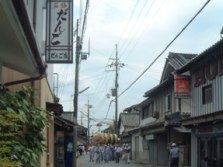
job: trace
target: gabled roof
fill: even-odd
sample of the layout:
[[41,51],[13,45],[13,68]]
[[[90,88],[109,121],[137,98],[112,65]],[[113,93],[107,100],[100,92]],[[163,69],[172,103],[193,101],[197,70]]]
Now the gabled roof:
[[167,57],[166,61],[161,78],[160,83],[160,84],[149,90],[144,94],[144,97],[148,97],[155,93],[156,93],[164,88],[168,85],[173,83],[174,78],[173,76],[173,72],[178,69],[179,69],[187,63],[193,58],[196,57],[196,54],[192,54],[178,53],[169,52],[168,59]]
[[173,86],[174,78],[171,74],[171,76],[169,76],[169,78],[164,81],[160,84],[151,89],[146,92],[145,91],[144,97],[150,97],[150,96],[155,94],[160,91],[164,89],[169,85],[172,84]]
[[121,122],[123,126],[128,127],[134,127],[139,126],[139,114],[137,113],[121,113],[120,116]]
[[175,73],[183,73],[187,71],[189,71],[190,68],[196,64],[196,66],[199,65],[203,65],[203,64],[208,62],[210,60],[214,58],[212,57],[217,55],[213,55],[214,52],[221,51],[219,50],[223,48],[223,39],[222,39],[216,43],[198,55],[189,62],[179,69],[175,71],[177,72]]
[[146,106],[153,101],[151,100],[153,99],[147,98],[140,103],[138,105],[139,108],[142,108]]
[[124,111],[129,112],[131,112],[133,110],[138,112],[139,110],[138,104],[134,104],[136,105],[133,105],[124,109]]
[[172,76],[172,72],[173,72],[178,69],[179,69],[187,63],[193,58],[197,56],[196,54],[192,54],[178,53],[169,52],[168,59],[167,57],[166,61],[163,71],[160,82],[161,83],[167,79],[171,74]]

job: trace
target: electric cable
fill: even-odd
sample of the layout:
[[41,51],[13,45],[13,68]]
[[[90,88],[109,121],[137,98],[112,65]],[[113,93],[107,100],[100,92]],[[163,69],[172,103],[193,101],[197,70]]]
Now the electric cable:
[[[120,55],[123,55],[123,51],[124,53],[125,51],[131,43],[135,34],[137,34],[139,32],[136,26],[135,27],[130,30],[132,30],[131,33],[128,34],[134,34],[130,36],[132,37],[127,41],[125,45],[123,44],[120,48]],[[141,27],[142,22],[140,21],[139,20],[140,15],[141,16],[144,9],[148,2],[149,1],[145,1],[145,2],[142,9],[141,10],[137,18],[138,18],[137,20],[138,20],[136,24],[137,25],[139,26],[137,27]],[[149,12],[154,4],[155,0],[153,0],[153,1],[149,8],[148,12]],[[121,56],[118,57],[121,58]]]
[[[123,30],[123,32],[122,34],[128,31],[126,31],[127,29],[127,28],[129,25],[132,19],[138,5],[139,1],[140,0],[137,0],[132,11],[127,24],[126,25]],[[119,43],[121,39],[121,36],[120,38],[117,43]]]
[[192,18],[183,28],[173,39],[163,50],[152,62],[137,78],[123,91],[117,96],[120,97],[122,95],[131,87],[146,73],[144,72],[147,72],[150,67],[160,58],[163,54],[172,44],[184,31],[192,22],[200,13],[207,5],[211,0],[208,0],[201,8]]
[[[129,58],[131,54],[132,52],[133,54],[133,51],[139,43],[139,41],[137,41],[133,44],[132,44],[133,40],[131,38],[131,40],[128,44],[124,51],[123,50],[120,54],[120,56],[121,54],[120,59],[124,53],[126,53],[127,47],[128,49],[130,45],[133,45],[133,47],[128,51],[130,54],[126,54],[124,55],[126,55],[125,58],[125,60],[122,61],[126,62],[126,59]],[[146,19],[149,14],[155,2],[155,0],[154,0],[151,5],[145,16]],[[140,30],[138,31],[133,35],[137,36],[138,35],[139,33],[139,35],[139,39],[142,35],[141,33],[140,35],[139,32],[140,34]],[[143,27],[144,22],[140,22],[139,24],[141,25],[138,27]],[[161,8],[161,7],[164,3],[163,1],[162,5],[161,4],[158,10],[162,9]],[[151,19],[154,20],[154,17]],[[124,59],[123,57],[122,60],[123,59]],[[133,36],[132,37],[133,39]]]

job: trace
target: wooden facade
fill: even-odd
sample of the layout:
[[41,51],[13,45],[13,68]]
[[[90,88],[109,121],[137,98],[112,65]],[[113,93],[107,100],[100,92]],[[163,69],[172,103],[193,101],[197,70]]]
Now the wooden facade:
[[[153,167],[153,166],[160,167],[167,167],[169,162],[169,158],[168,147],[169,143],[173,142],[177,143],[180,147],[183,156],[181,156],[180,161],[180,166],[186,166],[190,165],[190,158],[189,154],[190,150],[190,141],[188,140],[190,137],[190,131],[186,130],[181,127],[181,120],[186,116],[190,115],[190,100],[188,97],[188,91],[186,92],[184,91],[189,89],[186,87],[180,87],[179,81],[177,87],[178,92],[176,94],[176,85],[175,78],[173,72],[181,67],[189,61],[194,55],[188,54],[174,53],[170,53],[167,59],[163,72],[161,79],[160,84],[153,88],[148,91],[144,94],[145,100],[137,105],[140,111],[140,123],[139,127],[129,131],[132,135],[132,144],[133,148],[132,157],[135,161],[137,161],[148,164],[148,166]],[[184,83],[189,80],[182,80],[189,77],[182,76],[177,78],[179,80]]]
[[190,72],[191,78],[191,84],[190,82],[191,90],[191,117],[187,119],[183,120],[182,124],[185,126],[190,127],[192,131],[191,134],[191,167],[212,166],[219,167],[223,166],[223,112],[223,50],[223,40],[221,40],[212,46],[196,57],[196,58],[181,69],[176,72],[181,73]]

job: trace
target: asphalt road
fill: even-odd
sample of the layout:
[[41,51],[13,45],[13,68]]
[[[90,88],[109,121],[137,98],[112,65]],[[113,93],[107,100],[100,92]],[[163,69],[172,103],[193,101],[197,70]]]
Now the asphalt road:
[[77,167],[144,167],[147,165],[143,164],[139,164],[134,162],[130,162],[130,164],[128,164],[122,160],[121,159],[119,163],[117,163],[114,161],[109,161],[108,163],[102,162],[99,164],[94,163],[96,162],[89,162],[89,155],[87,154],[88,155],[83,155],[78,158],[77,161]]

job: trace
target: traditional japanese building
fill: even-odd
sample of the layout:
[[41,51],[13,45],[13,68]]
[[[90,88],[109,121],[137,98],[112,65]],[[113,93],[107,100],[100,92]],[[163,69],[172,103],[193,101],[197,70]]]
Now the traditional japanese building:
[[191,167],[201,167],[203,164],[208,163],[214,167],[219,167],[223,166],[223,40],[221,40],[200,54],[195,58],[180,69],[175,72],[178,74],[184,74],[189,72],[191,77],[190,80],[191,112],[191,116],[189,119],[183,120],[182,125],[191,128]]

